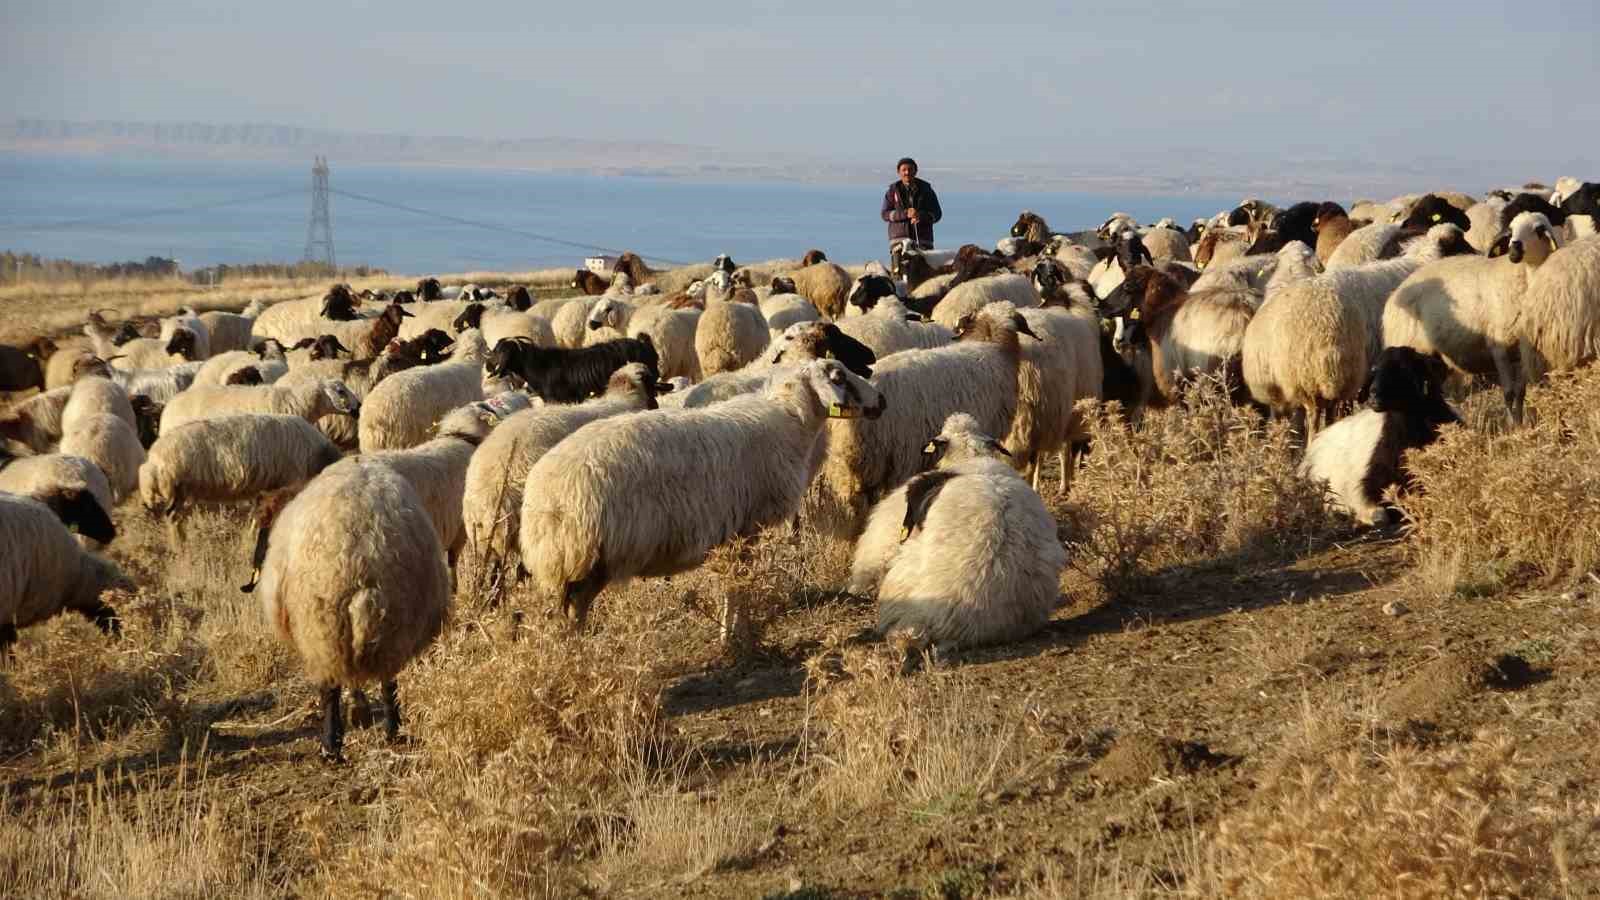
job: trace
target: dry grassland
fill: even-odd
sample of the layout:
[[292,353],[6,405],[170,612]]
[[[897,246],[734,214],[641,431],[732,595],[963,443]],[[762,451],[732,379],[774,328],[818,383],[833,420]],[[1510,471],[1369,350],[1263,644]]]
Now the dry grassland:
[[[1600,373],[1582,373],[1529,391],[1530,427],[1509,434],[1494,426],[1494,390],[1467,398],[1469,423],[1414,459],[1420,490],[1402,499],[1412,525],[1389,535],[1359,532],[1329,515],[1293,471],[1298,452],[1286,432],[1205,394],[1190,409],[1152,413],[1136,435],[1106,416],[1092,422],[1096,444],[1067,501],[1044,488],[1072,555],[1057,615],[1043,634],[1020,644],[929,659],[857,637],[876,620],[871,604],[841,594],[851,548],[803,529],[720,551],[699,571],[602,594],[586,635],[570,636],[539,601],[467,566],[444,636],[399,677],[409,742],[390,747],[375,727],[351,730],[343,768],[317,761],[317,695],[238,589],[250,575],[244,510],[196,513],[179,545],[134,502],[119,509],[114,556],[142,587],[118,601],[126,636],[114,643],[72,616],[26,630],[0,677],[0,894],[9,897],[710,897],[714,898],[1575,897],[1600,895],[1600,580]],[[64,328],[89,307],[162,312],[199,297],[175,287],[53,296],[0,293],[0,330]],[[712,612],[731,594],[749,611],[745,628],[725,651]],[[318,292],[318,284],[244,285],[217,305]],[[535,282],[539,274],[470,275],[481,283]]]

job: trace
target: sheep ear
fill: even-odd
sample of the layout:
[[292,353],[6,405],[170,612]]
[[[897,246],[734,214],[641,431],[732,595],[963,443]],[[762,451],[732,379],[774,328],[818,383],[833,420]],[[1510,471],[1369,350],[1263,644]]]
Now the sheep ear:
[[990,439],[985,442],[991,450],[1010,458],[1012,455],[998,440]]
[[1539,230],[1547,242],[1551,251],[1553,252],[1559,249],[1555,236],[1550,229],[1542,228]]
[[1509,246],[1511,239],[1511,235],[1508,233],[1501,235],[1490,247],[1486,255],[1490,258],[1495,258],[1506,254],[1509,250]]
[[903,543],[915,531],[923,526],[927,515],[941,490],[957,474],[949,471],[936,471],[918,475],[907,485],[906,500],[906,509],[899,540]]

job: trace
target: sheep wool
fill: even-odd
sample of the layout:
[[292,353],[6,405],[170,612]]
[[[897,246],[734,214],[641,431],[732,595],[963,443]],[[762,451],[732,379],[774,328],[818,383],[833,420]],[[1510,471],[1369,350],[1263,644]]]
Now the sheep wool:
[[12,459],[0,466],[0,491],[36,500],[49,506],[67,523],[77,525],[80,534],[99,543],[108,543],[115,537],[115,530],[109,516],[114,507],[109,481],[98,465],[82,457],[53,453]]
[[68,610],[78,612],[109,634],[117,631],[116,612],[101,599],[106,589],[133,589],[133,585],[113,563],[84,550],[48,506],[29,498],[0,493],[0,545],[8,549],[0,557],[0,652],[16,640],[18,630]]
[[766,391],[699,410],[659,410],[603,419],[583,427],[549,451],[529,470],[521,514],[520,540],[523,564],[542,593],[573,612],[581,629],[594,597],[607,585],[639,576],[666,575],[695,568],[714,547],[793,517],[814,474],[823,426],[830,416],[856,416],[882,409],[882,395],[835,360],[818,360],[776,378]]
[[[983,645],[1024,639],[1045,624],[1059,601],[1059,578],[1069,559],[1056,534],[1056,522],[1040,499],[1009,465],[992,458],[973,458],[918,476],[873,511],[856,557],[864,566],[852,570],[851,589],[877,588],[880,633],[910,632],[920,644],[946,648]],[[871,561],[890,533],[899,539],[874,586]]]
[[707,296],[705,310],[699,317],[695,339],[695,348],[703,376],[708,377],[718,373],[737,370],[757,359],[770,341],[769,328],[759,309],[753,305]]
[[384,379],[373,388],[362,408],[359,424],[359,441],[362,452],[413,447],[429,439],[441,419],[452,410],[484,398],[483,371],[487,352],[479,331],[471,328],[458,336],[450,359],[440,364],[407,369]]
[[1039,297],[1028,277],[1012,273],[1004,273],[965,282],[952,288],[933,309],[931,319],[943,327],[953,329],[962,318],[977,311],[992,302],[1003,301],[1018,307],[1038,306]]
[[80,378],[74,383],[68,400],[62,412],[61,426],[63,435],[69,434],[80,427],[84,421],[91,417],[101,415],[112,415],[120,418],[132,428],[137,428],[137,422],[128,396],[128,392],[108,378],[96,376],[86,376]]
[[790,273],[795,285],[795,291],[813,305],[816,311],[831,319],[838,319],[844,315],[846,298],[851,287],[852,279],[843,268],[829,261],[823,261],[797,269]]
[[1600,237],[1589,237],[1575,242],[1553,253],[1530,279],[1522,303],[1520,350],[1525,383],[1542,377],[1546,372],[1567,370],[1592,362],[1600,355]]
[[138,489],[139,469],[145,460],[146,453],[135,427],[116,415],[101,413],[85,417],[75,423],[75,427],[64,435],[60,445],[60,453],[86,459],[93,463],[104,473],[111,491],[111,503],[119,503]]
[[147,509],[168,514],[196,503],[228,503],[303,484],[340,459],[339,449],[311,423],[299,416],[262,414],[238,414],[197,421],[163,433],[151,447],[137,475],[141,500]]
[[192,388],[173,398],[166,406],[161,416],[160,433],[166,434],[189,422],[235,414],[250,413],[297,415],[310,421],[336,413],[354,415],[360,412],[360,400],[341,382],[330,378],[301,383],[276,383],[271,385]]

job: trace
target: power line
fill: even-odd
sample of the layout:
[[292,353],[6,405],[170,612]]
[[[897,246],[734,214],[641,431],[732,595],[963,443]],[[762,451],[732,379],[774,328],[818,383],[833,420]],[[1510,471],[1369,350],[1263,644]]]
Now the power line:
[[307,262],[323,262],[330,270],[337,271],[329,206],[329,168],[325,157],[317,156],[313,165],[312,205],[303,260]]
[[[618,255],[626,251],[614,248],[572,241],[501,225],[467,219],[443,213],[422,209],[332,188],[330,193],[344,197],[412,213],[436,218],[458,224],[506,233],[526,238],[583,250]],[[675,266],[689,265],[683,262],[652,255],[640,254],[643,258]]]
[[304,193],[302,189],[295,188],[277,191],[269,194],[235,198],[188,206],[135,211],[102,218],[91,218],[18,226],[0,225],[5,230],[24,232],[43,232],[81,228],[92,228],[167,215],[172,215],[230,206],[261,202]]

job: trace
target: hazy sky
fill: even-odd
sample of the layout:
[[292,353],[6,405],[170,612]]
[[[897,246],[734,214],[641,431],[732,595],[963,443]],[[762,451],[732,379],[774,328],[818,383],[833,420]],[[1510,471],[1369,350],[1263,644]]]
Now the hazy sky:
[[1192,147],[1231,153],[1358,156],[1402,163],[1427,156],[1482,160],[1594,160],[1600,147],[1600,3],[1590,0],[1412,2],[1101,2],[1078,4],[807,0],[803,3],[527,2],[443,0],[339,3],[281,0],[244,4],[201,0],[3,0],[0,17],[0,117],[284,123],[334,130],[499,137],[568,137],[674,141],[745,151],[792,151],[847,160],[891,159],[904,151],[949,164],[1008,161],[1104,161],[1135,147],[1145,156]]

